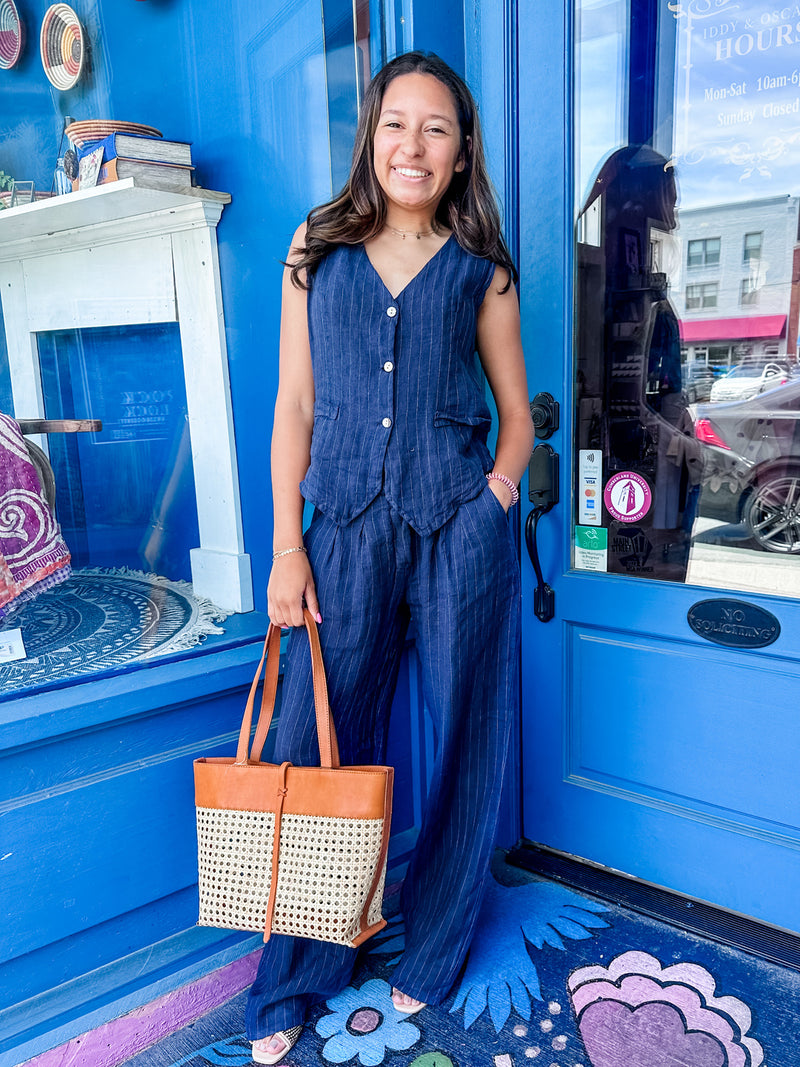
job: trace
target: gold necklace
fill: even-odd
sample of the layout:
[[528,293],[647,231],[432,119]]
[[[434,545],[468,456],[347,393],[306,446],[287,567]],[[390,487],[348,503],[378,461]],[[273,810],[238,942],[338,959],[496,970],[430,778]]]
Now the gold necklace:
[[439,234],[436,228],[426,231],[405,231],[389,226],[389,231],[405,240],[406,236],[415,236],[418,241],[423,237],[426,237]]

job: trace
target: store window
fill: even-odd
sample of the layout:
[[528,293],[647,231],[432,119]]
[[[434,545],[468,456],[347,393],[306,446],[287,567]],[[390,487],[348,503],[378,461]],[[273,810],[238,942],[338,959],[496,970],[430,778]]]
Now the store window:
[[[0,482],[0,700],[249,641],[265,626],[263,585],[256,589],[249,552],[265,554],[264,458],[238,443],[254,425],[264,426],[277,366],[280,261],[292,232],[311,206],[330,197],[347,175],[360,99],[370,68],[369,0],[323,0],[322,5],[240,5],[227,21],[224,63],[214,50],[218,16],[212,5],[100,4],[84,22],[80,61],[67,73],[58,59],[28,48],[23,62],[4,71],[0,94]],[[22,14],[29,40],[39,40],[35,13],[30,4]],[[139,44],[150,40],[144,79]]]
[[[622,0],[576,0],[576,136],[575,524],[606,527],[604,569],[632,577],[800,596],[800,466],[797,266],[800,261],[800,142],[797,137],[797,72],[800,68],[800,36],[787,12],[760,0],[635,5]],[[602,456],[603,508],[591,516],[580,502],[598,454]],[[594,238],[587,241],[589,215]]]

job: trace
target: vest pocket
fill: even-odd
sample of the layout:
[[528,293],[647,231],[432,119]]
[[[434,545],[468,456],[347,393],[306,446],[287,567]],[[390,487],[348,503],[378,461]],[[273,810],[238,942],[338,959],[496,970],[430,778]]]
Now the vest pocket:
[[339,412],[339,405],[323,400],[315,400],[314,409],[314,418],[337,419]]
[[470,414],[459,412],[436,411],[434,415],[433,424],[436,427],[445,426],[455,424],[469,426],[474,426],[489,425],[491,422],[491,417],[479,414]]

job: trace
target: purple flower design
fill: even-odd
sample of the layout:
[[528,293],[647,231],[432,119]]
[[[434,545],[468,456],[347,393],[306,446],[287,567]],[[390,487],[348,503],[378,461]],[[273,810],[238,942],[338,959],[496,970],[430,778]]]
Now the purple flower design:
[[715,979],[703,966],[684,962],[664,968],[656,957],[634,950],[614,958],[607,968],[590,966],[578,969],[569,976],[568,985],[579,1028],[592,1067],[661,1067],[760,1067],[765,1056],[760,1043],[747,1035],[752,1019],[749,1007],[736,997],[715,997]]

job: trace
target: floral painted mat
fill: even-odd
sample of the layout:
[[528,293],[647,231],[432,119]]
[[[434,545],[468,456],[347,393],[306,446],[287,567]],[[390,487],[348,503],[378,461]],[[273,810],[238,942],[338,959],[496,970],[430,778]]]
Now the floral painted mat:
[[[479,931],[466,966],[448,1002],[411,1017],[399,1015],[390,1004],[392,966],[403,946],[402,922],[396,917],[368,947],[349,987],[316,1009],[297,1045],[283,1062],[289,1067],[330,1067],[341,1064],[401,1067],[520,1067],[531,1062],[536,1067],[799,1067],[800,975],[500,864],[486,900]],[[244,993],[128,1062],[131,1067],[201,1067],[250,1065],[249,1047],[243,1036]]]

